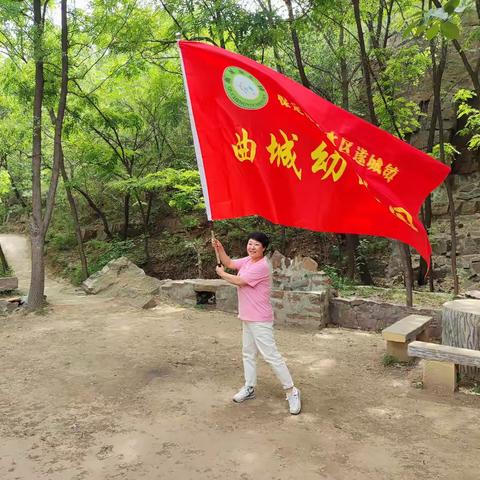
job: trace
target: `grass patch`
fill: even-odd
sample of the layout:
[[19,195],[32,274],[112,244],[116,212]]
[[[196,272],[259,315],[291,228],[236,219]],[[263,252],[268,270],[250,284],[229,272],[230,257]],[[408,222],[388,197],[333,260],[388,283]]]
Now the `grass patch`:
[[387,353],[385,353],[382,358],[382,363],[384,367],[389,367],[394,365],[394,364],[398,363],[396,358],[393,356]]
[[390,367],[395,366],[399,367],[412,365],[415,361],[412,357],[412,360],[406,362],[400,361],[395,357],[390,354],[386,353],[385,352],[382,358],[382,363],[384,367]]
[[[405,289],[395,288],[385,288],[370,286],[342,285],[344,286],[338,290],[340,296],[347,298],[352,297],[359,297],[381,302],[385,302],[402,305],[406,304],[406,294]],[[437,308],[441,307],[444,303],[453,299],[453,295],[448,293],[434,292],[429,292],[413,291],[413,300],[414,306]]]
[[10,267],[5,270],[0,270],[0,278],[14,277],[14,272]]

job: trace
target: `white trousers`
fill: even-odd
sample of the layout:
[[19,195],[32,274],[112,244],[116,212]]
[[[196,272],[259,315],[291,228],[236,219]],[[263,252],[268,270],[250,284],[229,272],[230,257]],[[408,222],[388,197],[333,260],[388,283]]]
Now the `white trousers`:
[[293,381],[286,364],[279,352],[276,345],[273,332],[273,322],[256,322],[242,321],[243,327],[243,360],[245,380],[245,385],[255,387],[257,382],[256,365],[257,354],[259,351],[265,361],[270,364],[271,367],[281,383],[284,389],[288,389],[294,386]]

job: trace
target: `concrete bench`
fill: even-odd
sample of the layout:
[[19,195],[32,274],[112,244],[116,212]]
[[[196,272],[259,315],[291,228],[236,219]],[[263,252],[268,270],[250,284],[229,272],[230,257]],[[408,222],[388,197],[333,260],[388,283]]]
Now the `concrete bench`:
[[480,368],[480,351],[461,348],[418,341],[413,341],[408,346],[408,354],[411,356],[425,359],[423,369],[423,384],[425,388],[431,388],[438,391],[447,392],[454,392],[457,387],[457,366],[462,365],[476,367]]
[[400,361],[409,361],[408,349],[408,345],[411,341],[419,339],[423,341],[428,340],[426,331],[428,327],[432,322],[433,318],[429,316],[420,315],[416,314],[412,314],[401,319],[382,331],[382,336],[386,341],[386,352]]

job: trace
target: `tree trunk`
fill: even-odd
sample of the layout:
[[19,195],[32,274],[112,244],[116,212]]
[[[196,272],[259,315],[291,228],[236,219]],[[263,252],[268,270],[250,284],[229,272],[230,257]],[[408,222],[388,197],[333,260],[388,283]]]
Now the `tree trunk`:
[[130,194],[126,192],[124,199],[124,224],[122,233],[121,237],[123,241],[126,241],[128,237],[129,220],[130,206]]
[[372,87],[370,75],[370,68],[369,61],[366,49],[364,36],[361,22],[360,9],[360,0],[352,0],[354,11],[354,15],[357,28],[361,57],[362,69],[364,78],[367,101],[370,119],[371,124],[378,126],[378,120],[376,116],[373,100]]
[[[480,350],[480,301],[471,299],[449,301],[443,305],[442,316],[442,344],[461,348],[465,348],[475,350]],[[476,380],[480,380],[480,368],[459,366],[460,373]]]
[[[463,63],[466,70],[472,82],[475,91],[478,97],[480,97],[480,80],[478,74],[474,69],[470,63],[467,56],[458,40],[454,39],[453,38],[452,42]],[[442,3],[438,0],[433,0],[433,2],[437,8],[442,8]],[[480,19],[480,9],[479,5],[478,0],[476,0],[477,11],[479,14]]]
[[77,207],[69,184],[69,180],[65,169],[63,153],[62,151],[61,173],[62,173],[63,182],[66,194],[70,207],[77,241],[77,245],[82,269],[82,280],[87,279],[89,275],[87,259],[85,254],[82,235],[80,225]]
[[142,220],[142,224],[144,237],[144,246],[145,260],[147,263],[150,259],[149,244],[149,226],[148,221],[149,213],[148,211],[149,209],[147,204],[147,210],[143,207],[141,199],[139,194],[135,191],[135,197],[139,206],[140,211]]
[[458,296],[459,290],[459,281],[457,271],[457,253],[456,255],[457,247],[456,233],[455,216],[455,207],[453,195],[453,178],[451,173],[447,178],[444,184],[447,192],[448,201],[449,209],[450,227],[451,241],[451,268],[454,284],[454,294]]
[[297,66],[299,73],[302,85],[306,87],[306,88],[310,88],[310,83],[306,75],[303,63],[299,41],[297,32],[295,26],[295,20],[291,0],[284,0],[287,7],[288,13],[288,21],[290,28]]
[[411,260],[411,254],[409,246],[401,242],[397,242],[400,252],[402,262],[404,269],[405,280],[406,294],[406,305],[410,307],[413,306],[413,272]]
[[[427,152],[432,152],[435,138],[435,132],[438,116],[438,111],[440,107],[440,101],[435,94],[432,110],[432,115],[430,120],[429,131],[426,148]],[[423,222],[428,235],[431,226],[432,214],[432,207],[431,194],[428,194],[424,204],[424,215]],[[417,280],[419,285],[423,285],[425,282],[425,276],[427,272],[427,265],[423,257],[420,257],[419,271]],[[428,273],[429,277],[429,288],[432,293],[434,291],[433,278],[433,263],[431,258],[430,269]],[[432,77],[434,84],[436,81],[436,77],[437,73],[436,68],[432,73]],[[432,49],[433,40],[430,43]]]
[[35,69],[35,83],[33,107],[33,129],[32,152],[32,216],[30,228],[31,238],[31,261],[32,267],[30,285],[27,304],[30,309],[38,308],[44,304],[44,259],[43,255],[44,239],[42,215],[41,190],[42,137],[42,109],[44,93],[43,37],[43,25],[41,0],[33,0],[34,20],[34,47]]
[[5,275],[7,272],[9,268],[7,261],[2,248],[0,244],[0,262],[3,274]]
[[78,192],[84,197],[87,202],[89,206],[97,215],[101,220],[103,224],[105,234],[109,240],[113,240],[113,236],[109,227],[108,221],[104,213],[95,203],[88,193],[78,187],[73,188]]
[[26,208],[27,206],[26,202],[25,202],[21,193],[17,186],[13,176],[11,172],[8,167],[7,159],[5,157],[3,166],[8,173],[10,178],[11,184],[16,197],[20,204],[23,208]]
[[[456,236],[455,213],[455,208],[452,190],[452,182],[453,178],[450,173],[445,182],[447,192],[449,207],[451,242],[452,246],[451,251],[451,265],[452,275],[454,282],[454,293],[456,296],[459,292],[459,285],[457,272],[456,251]],[[434,72],[438,73],[434,77],[434,95],[436,100],[440,106],[441,97],[441,82],[446,63],[447,51],[447,46],[444,40],[442,40],[440,62],[437,67],[435,52],[431,47],[431,55]],[[444,144],[445,143],[442,112],[439,106],[438,113],[439,143],[440,159],[443,163],[447,163],[446,158]]]
[[32,264],[32,270],[30,288],[27,303],[29,309],[36,309],[42,306],[44,301],[45,268],[44,263],[44,243],[54,209],[56,193],[60,171],[62,152],[62,139],[63,125],[68,89],[68,38],[67,15],[67,0],[61,0],[61,39],[62,63],[60,92],[54,132],[54,149],[52,171],[44,216],[42,219],[41,190],[41,164],[42,156],[41,135],[41,119],[44,91],[43,52],[43,24],[41,0],[34,0],[33,4],[34,10],[34,21],[35,29],[40,29],[36,34],[34,45],[35,69],[34,120],[34,132],[32,158],[32,205],[33,217],[31,230]]
[[355,256],[356,248],[358,244],[358,236],[353,234],[346,234],[345,237],[347,259],[346,272],[347,277],[354,282],[355,277],[356,265]]

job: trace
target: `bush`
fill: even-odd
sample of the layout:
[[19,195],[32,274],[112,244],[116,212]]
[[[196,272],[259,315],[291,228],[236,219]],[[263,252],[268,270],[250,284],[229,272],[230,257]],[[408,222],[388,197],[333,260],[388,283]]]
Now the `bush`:
[[56,232],[51,235],[48,240],[48,244],[53,250],[60,251],[65,251],[73,249],[77,245],[76,236],[68,233],[64,233]]
[[102,269],[110,261],[123,256],[128,256],[134,252],[135,248],[134,240],[105,242],[97,240],[92,240],[86,244],[88,249],[89,269],[90,275]]

